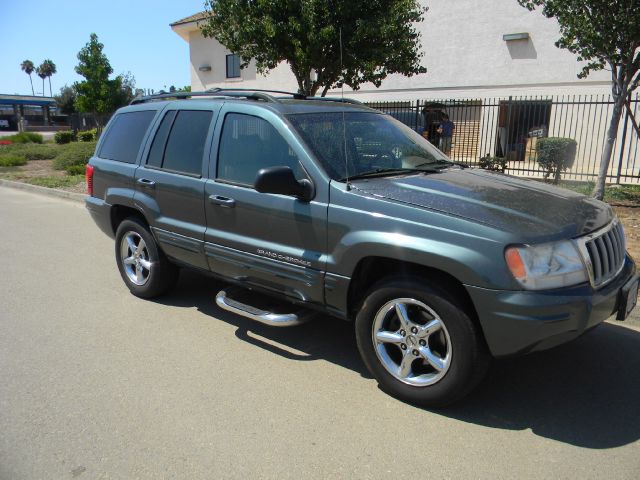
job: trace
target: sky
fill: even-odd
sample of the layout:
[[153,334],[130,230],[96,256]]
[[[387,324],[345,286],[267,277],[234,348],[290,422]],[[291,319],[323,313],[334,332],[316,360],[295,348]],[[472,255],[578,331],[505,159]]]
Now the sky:
[[[74,68],[78,63],[77,53],[88,42],[91,33],[96,33],[100,42],[104,45],[103,53],[107,56],[114,71],[112,77],[121,73],[131,72],[135,78],[137,88],[159,90],[172,85],[179,87],[190,84],[188,44],[168,27],[170,23],[203,10],[203,0],[0,0],[0,94],[13,94],[32,95],[28,75],[21,71],[20,64],[27,58],[37,66],[47,57],[57,65],[57,73],[51,79],[54,96],[66,84],[70,85],[83,79],[75,73]],[[33,73],[32,77],[36,94],[42,94],[42,80]],[[46,94],[50,93],[47,79]]]

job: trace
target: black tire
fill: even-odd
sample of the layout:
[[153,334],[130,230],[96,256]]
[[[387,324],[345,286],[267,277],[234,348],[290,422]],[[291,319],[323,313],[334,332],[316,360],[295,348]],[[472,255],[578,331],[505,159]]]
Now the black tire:
[[[179,268],[170,262],[159,248],[153,236],[144,222],[136,217],[129,217],[121,222],[117,229],[115,239],[115,248],[116,262],[122,278],[126,285],[133,295],[142,298],[152,298],[164,294],[174,287],[179,277]],[[122,250],[128,248],[122,244],[125,238],[134,239],[135,244],[139,245],[139,238],[144,242],[144,247],[134,261],[144,262],[148,268],[141,267],[141,279],[130,278],[130,273],[137,274],[136,265],[126,267],[124,257],[126,255],[133,259],[134,254],[131,247],[125,255]]]
[[[364,362],[383,390],[393,396],[409,403],[426,407],[443,407],[464,397],[483,379],[491,363],[491,358],[481,333],[460,303],[453,295],[431,283],[420,278],[388,279],[378,283],[368,292],[356,318],[355,324],[358,347]],[[405,311],[416,317],[417,323],[409,322],[420,334],[404,336],[396,303],[404,304]],[[390,343],[374,341],[374,324],[377,330],[385,322],[390,328],[385,327],[383,335],[391,332]],[[419,330],[434,319],[439,320],[445,328],[434,329],[435,333],[422,337],[427,330]],[[411,375],[403,376],[401,366],[406,355]],[[430,359],[441,357],[441,361],[431,362],[421,352],[436,352],[435,356],[428,355]],[[417,356],[409,358],[408,350]],[[433,336],[436,345],[429,344]],[[396,343],[397,338],[403,338],[402,343]],[[447,362],[445,352],[451,352]],[[438,371],[434,364],[440,367],[447,365]],[[423,347],[415,345],[419,338],[420,343]],[[396,325],[400,325],[400,329],[395,331]],[[390,373],[396,367],[395,373]]]

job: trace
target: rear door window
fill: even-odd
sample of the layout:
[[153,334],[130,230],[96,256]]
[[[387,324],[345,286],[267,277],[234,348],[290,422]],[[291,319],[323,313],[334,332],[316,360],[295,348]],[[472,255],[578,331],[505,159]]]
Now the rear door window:
[[205,143],[213,115],[212,111],[196,110],[181,110],[177,112],[171,111],[166,114],[155,136],[147,161],[149,166],[191,175],[201,175]]
[[128,163],[135,163],[142,142],[152,120],[155,116],[156,110],[150,110],[148,111],[137,111],[118,114],[114,119],[107,132],[100,149],[98,157]]

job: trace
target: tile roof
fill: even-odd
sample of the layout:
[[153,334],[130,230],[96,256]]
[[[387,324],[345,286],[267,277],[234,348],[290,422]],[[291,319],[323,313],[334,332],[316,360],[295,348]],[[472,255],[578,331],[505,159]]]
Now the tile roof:
[[174,22],[169,25],[171,26],[175,26],[189,23],[194,22],[205,19],[208,15],[207,11],[202,11]]

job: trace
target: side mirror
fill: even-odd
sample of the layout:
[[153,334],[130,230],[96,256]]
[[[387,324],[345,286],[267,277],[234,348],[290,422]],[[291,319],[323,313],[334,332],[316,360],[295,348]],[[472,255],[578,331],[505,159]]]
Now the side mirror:
[[268,193],[294,196],[304,201],[309,201],[313,199],[315,193],[314,186],[309,180],[305,179],[297,181],[291,168],[287,166],[277,166],[261,169],[258,173],[254,185],[255,190],[261,193]]

